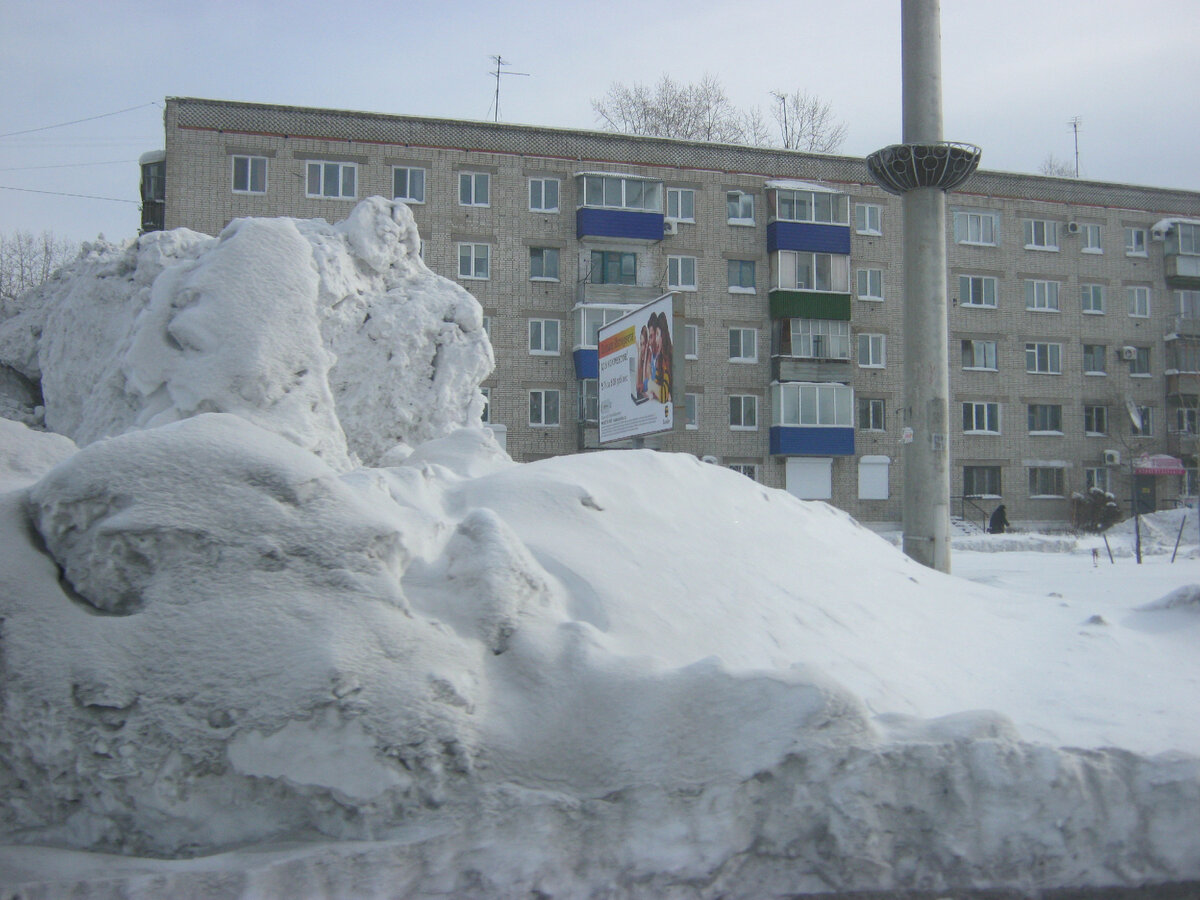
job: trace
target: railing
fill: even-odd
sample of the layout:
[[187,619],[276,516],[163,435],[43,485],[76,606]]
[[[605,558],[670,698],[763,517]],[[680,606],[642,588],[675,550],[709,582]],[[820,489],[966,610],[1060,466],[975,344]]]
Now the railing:
[[990,517],[990,513],[967,496],[960,496],[952,499],[959,501],[959,518],[967,522],[974,522],[977,517],[980,528],[986,532]]

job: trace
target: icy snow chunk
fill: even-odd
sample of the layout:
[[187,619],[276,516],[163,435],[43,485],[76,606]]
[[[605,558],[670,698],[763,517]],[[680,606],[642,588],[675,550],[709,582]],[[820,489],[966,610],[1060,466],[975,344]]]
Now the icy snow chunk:
[[1139,607],[1139,611],[1185,610],[1191,613],[1200,614],[1200,584],[1189,584],[1181,587],[1154,601]]
[[73,455],[78,450],[71,440],[58,434],[35,431],[16,421],[0,418],[0,492],[36,480],[55,465]]

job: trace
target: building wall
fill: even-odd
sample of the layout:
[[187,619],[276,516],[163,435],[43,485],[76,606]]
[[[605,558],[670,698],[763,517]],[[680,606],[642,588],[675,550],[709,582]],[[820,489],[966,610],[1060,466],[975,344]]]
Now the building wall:
[[[216,234],[235,216],[285,216],[343,219],[364,196],[391,196],[394,165],[425,169],[425,202],[410,205],[424,241],[424,258],[434,271],[457,280],[479,299],[488,318],[498,366],[489,381],[492,422],[507,426],[507,448],[516,460],[529,460],[596,447],[595,430],[576,423],[575,325],[571,310],[581,298],[648,300],[667,290],[668,256],[691,256],[697,259],[697,290],[680,292],[687,323],[699,328],[699,352],[676,381],[676,431],[647,439],[648,446],[718,458],[723,464],[756,465],[759,482],[785,487],[786,457],[769,455],[771,356],[767,183],[772,179],[800,179],[833,188],[849,197],[852,358],[859,332],[886,336],[886,366],[863,369],[854,361],[836,364],[859,396],[884,400],[884,430],[854,429],[855,454],[832,459],[832,502],[865,521],[899,522],[902,469],[903,265],[901,201],[873,186],[860,159],[573,131],[170,98],[166,108],[166,225]],[[1163,243],[1150,240],[1150,226],[1166,217],[1200,216],[1200,194],[983,171],[947,200],[950,315],[952,495],[963,494],[963,466],[998,466],[1010,520],[1066,521],[1067,499],[1030,497],[1028,468],[1042,461],[1063,468],[1063,494],[1083,490],[1085,468],[1103,465],[1103,451],[1166,452],[1165,336],[1174,328],[1173,294],[1164,280]],[[695,192],[695,222],[680,222],[676,233],[650,243],[576,236],[576,174],[590,170],[643,176]],[[639,254],[638,286],[632,291],[586,284],[592,249],[636,250]],[[355,199],[307,198],[306,164],[313,159],[357,165]],[[996,213],[998,226],[992,246],[957,242],[953,218],[956,212]],[[889,499],[859,500],[859,457],[889,456]],[[962,402],[998,402],[1001,434],[965,434],[961,426]],[[233,191],[233,158],[266,157],[266,190],[258,194]],[[530,390],[559,390],[561,423],[554,428],[529,425]],[[458,244],[465,242],[490,245],[488,279],[458,278]],[[995,309],[961,303],[960,275],[995,277],[998,292]],[[559,320],[562,346],[556,356],[529,352],[529,319]],[[1061,374],[1026,373],[1026,343],[1061,343]],[[458,204],[458,177],[465,171],[489,174],[490,202],[485,208]],[[1062,434],[1029,434],[1026,409],[1030,403],[1062,405]],[[962,340],[996,341],[996,371],[964,370]],[[1058,223],[1058,251],[1027,249],[1023,229],[1026,218]],[[729,426],[729,395],[758,396],[758,428],[738,431]],[[1058,311],[1027,310],[1024,282],[1035,279],[1059,284]],[[529,178],[559,179],[558,212],[529,210]],[[757,362],[730,362],[728,350],[730,327],[757,329]],[[530,247],[559,249],[559,280],[530,280]],[[732,292],[726,283],[728,259],[755,261],[755,293]],[[725,193],[737,190],[754,196],[753,225],[728,223]],[[1156,411],[1152,437],[1131,437],[1125,399]],[[1131,375],[1118,350],[1125,345],[1150,347],[1150,376]],[[861,299],[855,289],[858,268],[882,271],[883,300]],[[1107,302],[1103,316],[1081,312],[1080,285],[1102,284]],[[1107,406],[1108,436],[1084,435],[1084,404]],[[1107,375],[1084,375],[1083,344],[1106,345]],[[1082,253],[1083,234],[1066,234],[1067,222],[1100,225],[1100,253]],[[855,205],[866,203],[881,208],[880,234],[855,229]],[[1128,315],[1126,288],[1150,288],[1150,317]],[[1147,255],[1126,255],[1123,229],[1132,226],[1147,231]],[[697,394],[698,429],[684,427],[683,393]],[[1179,479],[1158,478],[1159,499],[1179,494]],[[1112,490],[1127,500],[1128,475],[1112,468]],[[993,508],[999,498],[985,498],[968,515]]]

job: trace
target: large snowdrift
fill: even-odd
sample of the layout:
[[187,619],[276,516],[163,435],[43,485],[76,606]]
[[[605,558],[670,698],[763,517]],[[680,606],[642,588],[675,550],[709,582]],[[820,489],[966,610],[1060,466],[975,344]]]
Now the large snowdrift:
[[[409,292],[393,276],[414,234],[401,207],[370,200],[345,224],[239,221],[215,244],[188,234],[145,239],[119,258],[133,261],[167,247],[192,262],[163,265],[109,350],[90,363],[59,358],[69,340],[46,331],[56,321],[99,323],[106,282],[90,260],[0,333],[42,326],[20,371],[43,384],[46,423],[68,422],[75,441],[0,421],[0,841],[0,882],[34,896],[225,896],[764,897],[822,890],[1119,884],[1200,877],[1200,728],[1194,590],[1087,624],[1076,609],[926,571],[834,508],[803,502],[691,457],[642,451],[598,453],[517,466],[470,420],[488,356],[475,342],[478,307],[415,266]],[[370,321],[431,323],[416,336],[384,329],[371,341],[332,328],[321,290],[327,264],[394,285],[374,300]],[[366,371],[356,352],[431,360],[418,376],[396,374],[393,418],[335,373]],[[229,316],[248,333],[229,337],[263,355],[239,373],[309,371],[243,392],[217,358],[227,351],[215,323]],[[266,303],[294,304],[306,338],[249,334]],[[194,286],[199,323],[172,314],[164,280]],[[182,319],[187,349],[170,348],[164,321]],[[80,858],[66,848],[170,859]],[[50,359],[76,368],[59,395]],[[306,252],[319,234],[347,257]],[[350,453],[389,465],[351,468]],[[130,334],[155,335],[153,353]]]

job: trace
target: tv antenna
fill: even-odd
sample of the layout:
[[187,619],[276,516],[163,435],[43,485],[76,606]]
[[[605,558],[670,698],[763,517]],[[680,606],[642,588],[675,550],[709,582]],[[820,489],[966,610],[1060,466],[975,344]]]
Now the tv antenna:
[[1081,123],[1081,117],[1075,116],[1067,123],[1073,129],[1074,135],[1075,161],[1075,177],[1079,179],[1079,155],[1078,134]]
[[512,64],[506,61],[499,55],[494,55],[489,58],[495,62],[495,70],[491,73],[495,79],[495,89],[493,105],[494,109],[494,121],[499,122],[500,106],[500,92],[501,76],[519,76],[530,77],[530,73],[525,73],[509,71],[503,71],[501,66],[508,66]]

